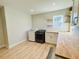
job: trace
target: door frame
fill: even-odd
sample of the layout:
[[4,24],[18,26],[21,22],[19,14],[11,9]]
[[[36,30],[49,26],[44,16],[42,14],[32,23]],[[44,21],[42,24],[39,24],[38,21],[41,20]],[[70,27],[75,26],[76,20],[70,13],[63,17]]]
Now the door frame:
[[7,29],[5,16],[5,13],[4,6],[0,6],[1,16],[2,14],[1,18],[2,16],[1,22],[2,20],[2,26],[4,39],[4,43],[3,46],[0,47],[4,47],[8,48],[8,42]]

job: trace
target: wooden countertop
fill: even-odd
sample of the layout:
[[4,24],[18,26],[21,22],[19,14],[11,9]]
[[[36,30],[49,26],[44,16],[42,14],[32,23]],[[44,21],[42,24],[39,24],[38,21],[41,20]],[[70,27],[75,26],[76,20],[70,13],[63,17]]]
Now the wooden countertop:
[[56,54],[58,54],[58,55],[66,57],[72,59],[79,59],[79,46],[78,48],[79,44],[79,37],[76,36],[78,35],[76,35],[71,32],[68,33],[66,32],[62,33],[59,33],[59,35],[56,48]]

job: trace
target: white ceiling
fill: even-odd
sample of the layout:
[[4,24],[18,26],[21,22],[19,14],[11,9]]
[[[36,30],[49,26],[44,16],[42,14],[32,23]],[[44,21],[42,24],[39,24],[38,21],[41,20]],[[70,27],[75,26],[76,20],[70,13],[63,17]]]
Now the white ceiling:
[[[4,0],[4,3],[7,5],[11,6],[20,10],[26,11],[26,10],[30,11],[32,14],[36,14],[46,12],[57,10],[67,8],[73,5],[73,4],[72,0]],[[2,4],[1,0],[0,0],[0,4]],[[55,5],[52,4],[55,3]],[[33,11],[31,11],[31,10],[32,10]]]

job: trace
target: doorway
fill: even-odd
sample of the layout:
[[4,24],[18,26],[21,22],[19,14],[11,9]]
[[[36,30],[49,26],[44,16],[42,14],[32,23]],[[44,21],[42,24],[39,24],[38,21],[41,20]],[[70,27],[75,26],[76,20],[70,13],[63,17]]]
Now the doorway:
[[0,48],[7,47],[8,47],[8,43],[7,34],[6,24],[5,19],[4,7],[0,7]]

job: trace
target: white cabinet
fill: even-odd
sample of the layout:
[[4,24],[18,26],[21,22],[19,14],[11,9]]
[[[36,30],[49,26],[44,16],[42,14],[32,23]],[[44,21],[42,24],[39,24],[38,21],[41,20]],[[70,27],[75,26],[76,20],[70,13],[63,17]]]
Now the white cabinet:
[[[45,32],[45,42],[55,44],[57,44],[58,32]],[[35,41],[35,31],[29,31],[28,35],[29,41]]]
[[45,36],[46,38],[46,42],[48,43],[57,44],[58,33],[56,32],[46,32]]
[[31,41],[35,41],[35,31],[29,31],[28,36],[29,40]]

